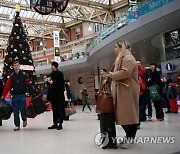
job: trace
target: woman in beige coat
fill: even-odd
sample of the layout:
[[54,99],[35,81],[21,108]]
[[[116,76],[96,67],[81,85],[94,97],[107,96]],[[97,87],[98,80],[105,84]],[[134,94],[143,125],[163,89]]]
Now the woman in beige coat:
[[[111,87],[111,91],[113,96],[113,100],[115,108],[116,123],[117,125],[121,125],[126,133],[126,137],[132,139],[132,141],[135,137],[137,129],[137,126],[139,122],[139,91],[140,89],[138,79],[138,68],[137,63],[135,59],[131,53],[130,44],[126,41],[116,42],[114,50],[117,57],[111,71],[107,76],[108,77],[112,80]],[[128,143],[123,142],[125,143],[122,144],[122,148],[128,148],[132,147],[133,144],[134,146],[134,142]]]

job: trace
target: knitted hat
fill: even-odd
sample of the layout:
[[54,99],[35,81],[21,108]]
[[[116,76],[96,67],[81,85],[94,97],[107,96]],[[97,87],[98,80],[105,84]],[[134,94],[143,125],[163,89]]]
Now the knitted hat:
[[56,69],[58,68],[58,63],[54,61],[54,62],[51,63],[51,65],[52,65],[57,68]]

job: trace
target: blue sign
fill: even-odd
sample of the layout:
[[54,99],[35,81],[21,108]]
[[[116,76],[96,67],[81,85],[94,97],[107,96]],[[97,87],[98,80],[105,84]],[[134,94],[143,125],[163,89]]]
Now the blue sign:
[[127,21],[128,23],[131,22],[136,19],[140,16],[141,16],[148,13],[161,7],[175,0],[151,0],[149,1],[143,5],[138,7],[136,10],[130,10],[128,15],[127,17]]
[[172,70],[174,66],[170,63],[169,62],[166,66],[166,68],[169,72],[170,71]]

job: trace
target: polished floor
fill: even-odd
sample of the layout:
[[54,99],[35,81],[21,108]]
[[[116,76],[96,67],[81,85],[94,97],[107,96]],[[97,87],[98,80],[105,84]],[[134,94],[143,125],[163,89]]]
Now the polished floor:
[[[76,107],[77,113],[70,118],[70,121],[65,121],[63,124],[63,130],[49,130],[46,128],[52,124],[52,112],[47,112],[38,116],[34,119],[28,119],[28,125],[27,127],[15,132],[13,130],[14,127],[13,122],[13,115],[8,121],[3,121],[3,125],[0,129],[0,154],[97,154],[137,154],[163,154],[180,153],[180,114],[171,114],[165,115],[165,122],[149,121],[141,123],[141,129],[137,133],[137,137],[154,137],[158,136],[160,137],[165,136],[174,137],[175,143],[166,144],[168,143],[160,144],[162,143],[157,144],[148,142],[144,143],[137,143],[136,146],[130,149],[121,149],[120,145],[118,145],[118,149],[103,149],[97,148],[94,142],[94,137],[99,131],[99,122],[95,112],[89,112],[87,107],[83,113],[81,110],[81,106]],[[124,132],[120,126],[117,126],[117,136],[125,136]]]

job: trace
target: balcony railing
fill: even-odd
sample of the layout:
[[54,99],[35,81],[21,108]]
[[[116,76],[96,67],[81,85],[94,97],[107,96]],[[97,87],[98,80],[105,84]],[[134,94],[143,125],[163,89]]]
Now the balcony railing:
[[[86,51],[81,53],[86,53],[84,54],[76,57],[77,53],[70,53],[73,55],[69,56],[72,58],[67,58],[61,57],[61,61],[64,61],[76,59],[87,56],[88,57],[93,47],[94,47],[100,42],[107,37],[116,31],[120,29],[126,25],[136,20],[141,16],[142,16],[159,8],[175,0],[166,0],[162,1],[158,0],[151,0],[147,2],[145,2],[145,3],[129,9],[125,12],[123,12],[121,16],[117,18],[114,22],[110,24],[99,32],[97,36],[97,34],[93,34],[89,36],[82,38],[81,38],[78,40],[73,41],[69,42],[68,43],[61,46],[61,48],[64,48],[69,47],[73,45],[75,45],[85,40],[88,40],[94,38],[90,44],[85,50]],[[39,55],[43,56],[43,54],[47,55],[52,54],[50,55],[54,54],[54,48],[50,48],[43,52],[44,51],[39,51],[31,54],[35,57],[36,57]]]
[[117,18],[117,20],[113,23],[112,23],[107,27],[106,27],[103,29],[102,30],[97,37],[94,38],[92,42],[86,49],[86,53],[88,56],[90,52],[93,47],[94,47],[100,42],[108,36],[113,33],[119,29],[132,22],[139,18],[139,17],[144,15],[154,10],[159,8],[168,3],[172,2],[174,0],[162,0],[164,1],[156,0],[151,0],[141,5],[137,6],[135,6],[129,9],[125,12],[122,13],[121,17]]

